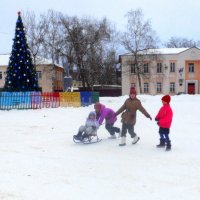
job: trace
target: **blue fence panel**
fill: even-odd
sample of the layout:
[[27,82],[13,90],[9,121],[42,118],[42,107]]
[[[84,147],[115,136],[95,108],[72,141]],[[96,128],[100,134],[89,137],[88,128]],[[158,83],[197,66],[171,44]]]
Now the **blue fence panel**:
[[12,109],[13,105],[12,98],[13,94],[10,92],[2,92],[1,99],[0,103],[1,101],[1,109]]
[[31,99],[30,92],[21,92],[17,95],[19,95],[19,109],[30,109],[31,107]]
[[30,92],[2,92],[0,96],[0,109],[6,110],[13,109],[27,109],[31,108],[31,103]]
[[81,96],[81,105],[83,106],[87,106],[92,104],[92,92],[80,92]]

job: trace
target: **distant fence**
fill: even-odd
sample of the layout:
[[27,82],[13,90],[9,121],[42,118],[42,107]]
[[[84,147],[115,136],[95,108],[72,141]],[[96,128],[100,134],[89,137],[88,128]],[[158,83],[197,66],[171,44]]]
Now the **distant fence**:
[[53,92],[49,93],[39,92],[0,92],[0,109],[2,110],[19,109],[35,109],[48,108],[69,107],[74,107],[87,106],[97,102],[99,102],[99,93],[97,92]]
[[77,93],[79,90],[81,92],[86,90],[87,91],[94,92],[98,92],[100,97],[117,97],[122,95],[122,91],[121,87],[116,87],[118,88],[112,87],[94,87],[93,91],[92,91],[88,88],[82,88],[80,86],[78,91],[77,89]]

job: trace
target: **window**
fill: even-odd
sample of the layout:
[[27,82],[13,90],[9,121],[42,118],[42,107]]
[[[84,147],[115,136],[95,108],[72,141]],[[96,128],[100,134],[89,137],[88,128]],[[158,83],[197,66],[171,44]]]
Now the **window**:
[[136,73],[136,64],[131,64],[131,73]]
[[194,63],[189,63],[189,71],[190,73],[194,73]]
[[175,64],[176,63],[172,62],[170,64],[170,72],[175,72]]
[[175,84],[176,83],[172,82],[170,84],[170,91],[171,93],[175,93]]
[[2,79],[2,72],[0,70],[0,79]]
[[41,71],[37,71],[37,77],[38,81],[40,79],[42,79],[42,72]]
[[149,83],[144,83],[144,93],[148,93],[149,91]]
[[158,82],[157,85],[157,93],[161,93],[162,91],[162,83]]
[[162,73],[162,63],[157,63],[157,73]]
[[145,63],[144,66],[144,73],[149,73],[149,70],[148,63]]
[[62,73],[59,71],[57,71],[56,74],[56,79],[58,80],[62,80],[62,76],[61,78]]

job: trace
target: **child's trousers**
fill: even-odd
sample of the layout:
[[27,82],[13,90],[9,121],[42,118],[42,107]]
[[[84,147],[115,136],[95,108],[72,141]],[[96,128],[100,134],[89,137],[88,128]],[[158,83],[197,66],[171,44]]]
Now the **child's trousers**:
[[164,128],[160,127],[159,129],[160,139],[161,141],[165,142],[167,146],[171,146],[171,141],[169,137],[169,136],[170,131],[169,128]]
[[79,132],[83,133],[84,132],[88,135],[96,135],[96,130],[95,130],[91,127],[81,126],[80,125]]

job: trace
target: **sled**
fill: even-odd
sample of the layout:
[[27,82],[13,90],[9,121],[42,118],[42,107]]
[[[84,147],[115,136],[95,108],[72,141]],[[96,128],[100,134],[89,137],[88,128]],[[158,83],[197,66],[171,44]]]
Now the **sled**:
[[81,139],[76,139],[75,135],[74,137],[73,135],[73,140],[75,143],[90,144],[97,143],[103,140],[101,139],[97,136],[91,136],[85,137]]

